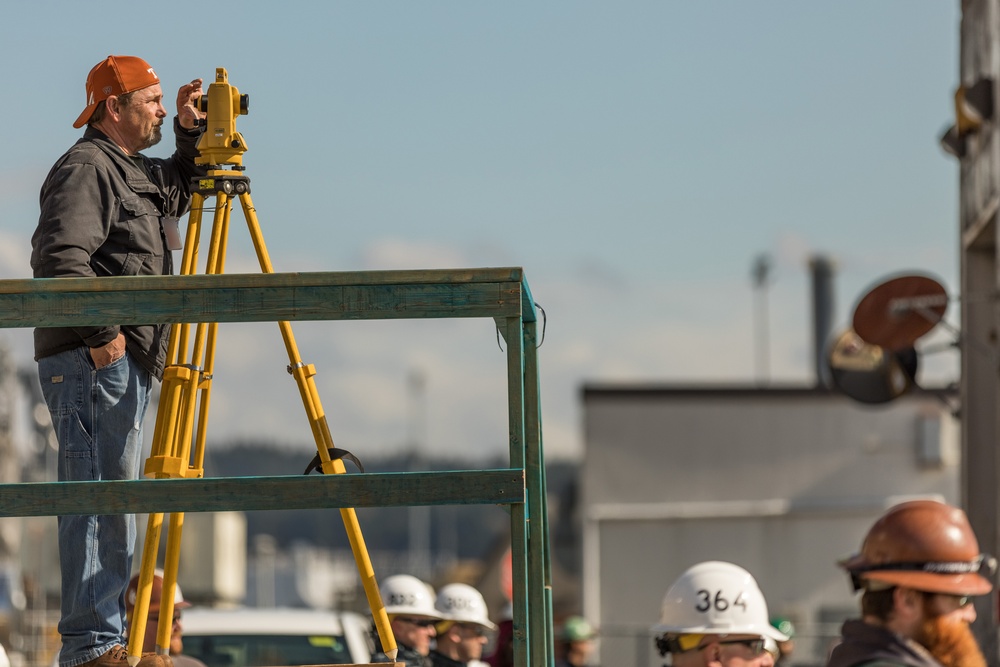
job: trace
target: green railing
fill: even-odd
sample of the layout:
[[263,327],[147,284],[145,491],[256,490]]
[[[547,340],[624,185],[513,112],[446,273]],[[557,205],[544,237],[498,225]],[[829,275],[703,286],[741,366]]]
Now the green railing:
[[482,269],[205,275],[113,278],[0,280],[0,328],[117,324],[442,318],[492,317],[505,341],[507,360],[509,469],[274,477],[185,479],[147,479],[119,482],[55,482],[0,485],[0,517],[165,512],[189,512],[457,504],[503,504],[510,508],[515,658],[516,667],[553,666],[552,600],[537,357],[538,336],[536,309],[521,268],[486,268]]

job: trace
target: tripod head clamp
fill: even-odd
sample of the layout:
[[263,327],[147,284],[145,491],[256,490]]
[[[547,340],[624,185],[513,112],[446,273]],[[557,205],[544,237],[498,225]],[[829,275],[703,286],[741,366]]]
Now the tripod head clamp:
[[236,129],[236,118],[240,115],[246,115],[249,110],[249,95],[239,93],[237,88],[229,84],[227,71],[223,68],[217,68],[215,82],[210,85],[207,93],[198,98],[196,106],[208,115],[202,122],[206,128],[197,145],[200,155],[195,160],[196,164],[217,166],[230,165],[236,168],[242,168],[242,154],[248,149],[243,137]]

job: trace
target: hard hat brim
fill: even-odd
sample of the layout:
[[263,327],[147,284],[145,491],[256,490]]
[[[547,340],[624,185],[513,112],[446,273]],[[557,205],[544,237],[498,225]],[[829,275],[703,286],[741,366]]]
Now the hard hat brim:
[[975,596],[990,593],[994,585],[987,579],[977,573],[946,574],[922,572],[894,571],[885,571],[873,570],[857,575],[864,581],[873,581],[896,586],[901,586],[925,592]]
[[476,625],[486,628],[492,631],[497,629],[497,626],[487,618],[480,616],[473,617],[464,615],[452,615],[442,614],[442,620],[450,621],[456,623],[460,623]]
[[427,611],[415,611],[410,607],[385,607],[385,610],[388,615],[392,615],[439,621],[447,620],[444,616],[438,613],[433,614]]

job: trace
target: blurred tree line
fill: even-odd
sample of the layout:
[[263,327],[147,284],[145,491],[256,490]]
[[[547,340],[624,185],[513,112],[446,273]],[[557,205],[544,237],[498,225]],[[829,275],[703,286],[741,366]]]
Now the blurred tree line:
[[[430,550],[435,553],[446,552],[458,559],[482,559],[509,537],[509,516],[504,507],[475,505],[429,506]],[[303,474],[315,454],[298,447],[283,446],[272,443],[241,443],[228,446],[214,445],[206,450],[205,477],[238,477],[274,476]],[[306,542],[322,548],[347,549],[349,545],[339,512],[335,509],[318,510],[256,511],[247,513],[248,541],[260,534],[272,535],[280,549],[298,542]],[[409,548],[411,514],[408,507],[358,508],[357,512],[369,549],[404,552]],[[395,472],[507,468],[509,463],[505,457],[475,462],[457,457],[437,458],[408,453],[382,457],[365,456],[362,460],[366,472]],[[565,531],[557,525],[575,503],[577,465],[566,461],[547,465],[546,476],[550,510],[557,509],[550,525],[553,538]],[[352,463],[344,462],[349,472],[357,472]]]

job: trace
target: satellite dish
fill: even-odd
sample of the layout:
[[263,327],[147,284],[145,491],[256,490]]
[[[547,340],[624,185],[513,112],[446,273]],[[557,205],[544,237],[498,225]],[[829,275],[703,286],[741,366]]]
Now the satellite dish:
[[942,320],[949,301],[945,288],[937,281],[924,275],[903,275],[881,283],[868,291],[855,308],[852,326],[857,335],[866,343],[893,351],[900,351],[912,348],[916,340],[926,334]]
[[860,402],[872,404],[886,403],[904,394],[914,386],[918,363],[916,351],[911,347],[893,351],[867,342],[851,328],[841,333],[831,347],[827,356],[831,379],[836,387],[847,396]]

